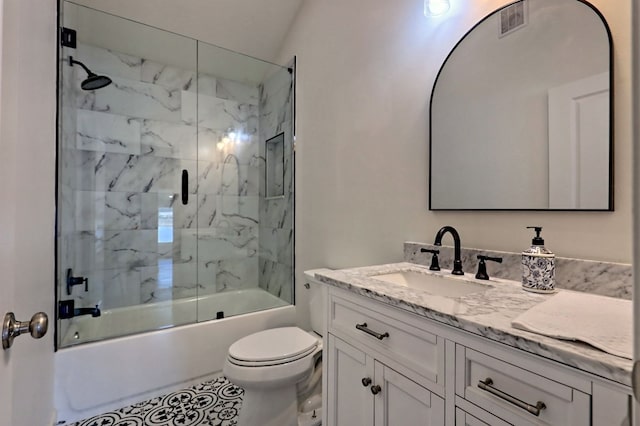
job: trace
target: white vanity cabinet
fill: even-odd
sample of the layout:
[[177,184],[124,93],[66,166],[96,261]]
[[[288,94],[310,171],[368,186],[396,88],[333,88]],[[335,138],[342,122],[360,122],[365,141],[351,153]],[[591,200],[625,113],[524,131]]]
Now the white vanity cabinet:
[[630,389],[625,386],[607,381],[594,381],[592,391],[592,426],[608,426],[612,425],[619,426],[632,426],[632,417],[633,397]]
[[[590,375],[548,360],[486,342],[473,342],[473,349],[467,346],[456,344],[455,389],[456,425],[556,425],[631,426],[632,395],[629,387]],[[490,378],[491,386],[478,386],[481,382],[486,383]],[[541,407],[538,417],[528,411],[536,412]]]
[[374,373],[373,360],[365,352],[354,347],[330,334],[329,333],[324,357],[328,359],[330,367],[324,373],[327,378],[327,386],[328,392],[324,392],[329,397],[328,406],[328,424],[338,425],[369,426],[374,424],[373,394],[369,391],[373,383]]
[[328,397],[330,398],[327,424],[356,426],[363,425],[387,426],[406,425],[415,425],[436,426],[444,424],[444,400],[418,384],[384,364],[378,361],[374,357],[330,334],[329,336],[330,358],[332,362],[328,377]]
[[444,424],[445,418],[445,400],[382,363],[375,361],[374,383],[379,386],[380,392],[376,395],[374,411],[374,426],[393,426],[405,424],[429,426],[440,426]]
[[491,355],[457,344],[456,349],[456,375],[455,392],[458,405],[463,405],[461,399],[487,411],[511,424],[524,425],[535,425],[542,424],[572,426],[590,426],[590,394],[591,382],[588,378],[566,373],[560,368],[556,369],[546,365],[538,365],[523,358],[522,354],[497,353],[489,348],[480,348]]
[[561,364],[405,311],[335,287],[329,287],[326,348],[324,357],[325,385],[324,401],[326,424],[330,426],[385,425],[391,426],[442,425],[452,426],[505,425],[619,426],[630,425],[631,388]]
[[444,340],[425,329],[406,323],[402,313],[381,305],[375,311],[359,306],[353,296],[346,294],[336,295],[332,293],[329,298],[328,333],[325,361],[327,425],[355,426],[360,425],[390,426],[409,425],[439,426],[445,423],[444,380]]

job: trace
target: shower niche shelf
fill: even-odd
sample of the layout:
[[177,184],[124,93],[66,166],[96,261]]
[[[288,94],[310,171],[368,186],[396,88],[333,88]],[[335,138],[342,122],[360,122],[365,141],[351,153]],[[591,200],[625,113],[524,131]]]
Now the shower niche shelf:
[[265,159],[265,189],[266,199],[284,198],[284,172],[285,168],[284,149],[284,132],[266,140]]

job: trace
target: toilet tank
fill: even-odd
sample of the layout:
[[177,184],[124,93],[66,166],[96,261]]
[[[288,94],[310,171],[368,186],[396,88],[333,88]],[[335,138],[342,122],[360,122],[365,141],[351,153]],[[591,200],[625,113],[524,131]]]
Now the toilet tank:
[[318,269],[308,270],[304,272],[305,286],[309,292],[308,298],[309,306],[311,327],[314,332],[324,337],[326,336],[326,323],[325,318],[326,312],[327,286],[314,278],[316,272],[330,271],[330,269]]

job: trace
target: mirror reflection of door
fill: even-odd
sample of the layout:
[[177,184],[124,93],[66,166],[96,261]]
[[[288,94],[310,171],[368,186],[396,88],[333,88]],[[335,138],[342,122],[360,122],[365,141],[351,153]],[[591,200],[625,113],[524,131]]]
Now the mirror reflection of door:
[[549,90],[549,209],[606,209],[608,200],[609,162],[609,146],[600,142],[607,140],[609,133],[609,72],[575,81]]

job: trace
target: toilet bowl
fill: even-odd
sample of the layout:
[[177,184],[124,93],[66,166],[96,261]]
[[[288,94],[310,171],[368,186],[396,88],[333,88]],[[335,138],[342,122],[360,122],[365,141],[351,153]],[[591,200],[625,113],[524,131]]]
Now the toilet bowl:
[[224,368],[224,374],[233,383],[244,389],[243,401],[238,420],[238,426],[248,425],[283,426],[297,426],[298,406],[298,384],[305,381],[313,374],[315,361],[322,348],[322,340],[297,327],[285,327],[262,331],[242,338],[231,346]]
[[243,388],[244,396],[238,419],[237,426],[298,426],[298,417],[308,413],[299,413],[299,396],[309,400],[313,389],[319,388],[321,365],[324,306],[317,306],[324,303],[326,289],[312,277],[315,271],[306,271],[305,276],[310,292],[312,333],[297,327],[284,327],[265,330],[243,337],[230,346],[223,370],[224,375],[233,383]]

